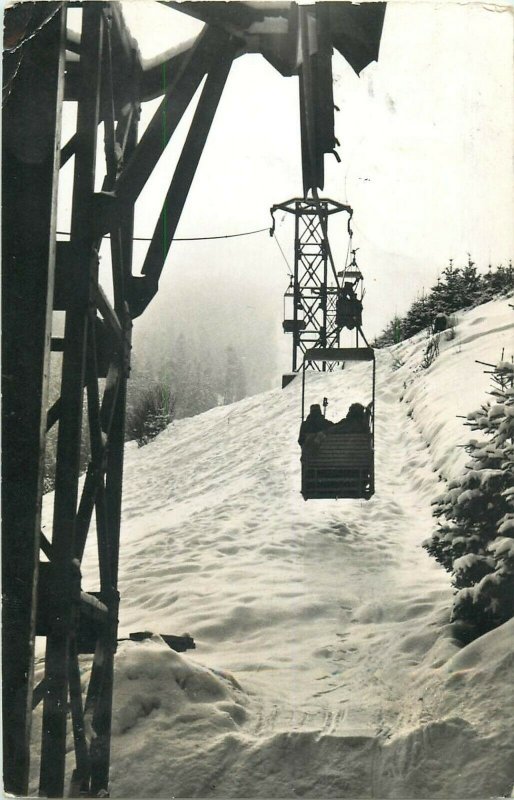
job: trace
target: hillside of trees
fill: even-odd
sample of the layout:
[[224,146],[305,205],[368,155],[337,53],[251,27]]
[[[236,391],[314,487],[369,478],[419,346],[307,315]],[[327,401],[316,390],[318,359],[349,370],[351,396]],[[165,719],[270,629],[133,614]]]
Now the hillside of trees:
[[426,293],[416,299],[404,317],[395,316],[373,343],[374,347],[385,347],[407,339],[419,332],[433,326],[435,318],[438,314],[449,315],[459,310],[479,305],[514,289],[514,270],[511,261],[507,267],[500,265],[494,269],[490,266],[486,273],[479,273],[475,265],[470,258],[467,265],[463,267],[455,267],[452,262],[444,269],[437,283]]
[[241,399],[247,395],[247,381],[243,358],[236,348],[230,344],[220,349],[213,348],[208,344],[200,346],[195,338],[187,338],[182,332],[165,352],[149,352],[136,355],[133,361],[132,375],[128,385],[128,400],[126,434],[127,440],[136,440],[140,446],[151,440],[173,420],[197,415],[218,405],[224,405]]

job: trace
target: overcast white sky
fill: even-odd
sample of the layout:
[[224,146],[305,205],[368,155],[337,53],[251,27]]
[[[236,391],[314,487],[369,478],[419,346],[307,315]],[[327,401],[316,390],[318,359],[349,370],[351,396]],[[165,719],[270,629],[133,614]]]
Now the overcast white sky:
[[[512,7],[466,3],[392,0],[387,6],[379,62],[370,65],[357,77],[338,53],[334,57],[336,128],[342,163],[326,157],[327,178],[324,195],[354,206],[354,242],[367,287],[364,328],[371,336],[381,330],[396,311],[403,312],[421,288],[431,286],[451,256],[460,265],[470,252],[480,268],[508,260],[514,253],[514,76],[513,66],[514,16]],[[235,61],[176,236],[192,236],[238,232],[268,225],[270,205],[301,194],[301,172],[297,78],[283,78],[261,56],[249,55]],[[165,313],[167,298],[187,275],[232,276],[235,282],[258,283],[266,287],[277,314],[277,338],[281,337],[282,293],[287,283],[286,267],[275,243],[265,234],[221,242],[173,244],[161,284],[162,292],[147,314]],[[199,23],[156,3],[125,0],[123,10],[145,58],[198,31]],[[186,119],[138,202],[136,234],[151,235],[187,125]],[[342,267],[346,254],[346,218],[336,215],[330,231],[335,258]],[[291,263],[293,249],[292,230],[286,222],[279,224],[278,235]],[[145,105],[144,121],[156,107],[157,102]],[[135,245],[142,262],[145,244]]]

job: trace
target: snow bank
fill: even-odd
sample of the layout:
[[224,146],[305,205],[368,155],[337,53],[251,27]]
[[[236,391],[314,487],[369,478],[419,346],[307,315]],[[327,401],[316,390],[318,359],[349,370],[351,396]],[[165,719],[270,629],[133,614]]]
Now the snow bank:
[[[171,651],[159,637],[155,636],[150,642],[122,644],[116,659],[116,689],[113,713],[113,760],[111,779],[117,795],[123,797],[193,796],[204,783],[206,790],[217,765],[214,753],[225,746],[246,718],[246,698],[234,678],[226,674],[216,673]],[[199,748],[205,745],[205,750],[199,759]]]
[[[153,642],[124,645],[117,659],[117,689],[115,698],[112,781],[118,797],[179,797],[208,796],[267,797],[288,795],[293,785],[296,793],[314,794],[321,789],[330,795],[341,786],[341,758],[346,762],[345,783],[354,796],[369,796],[371,768],[376,742],[368,736],[336,737],[328,732],[320,738],[317,726],[294,729],[294,720],[289,719],[287,727],[268,727],[259,735],[244,730],[249,700],[233,678],[201,667],[170,651],[156,636]],[[324,762],[323,775],[317,768]]]
[[406,388],[404,398],[423,437],[430,444],[432,460],[435,468],[445,479],[451,479],[460,473],[468,457],[464,449],[457,450],[455,445],[464,445],[470,437],[471,430],[463,426],[461,417],[481,406],[490,388],[490,376],[485,372],[486,368],[475,361],[495,364],[501,360],[503,350],[506,357],[514,353],[513,323],[512,298],[493,301],[457,315],[454,339],[447,339],[445,331],[439,334],[440,354],[427,370],[418,369],[416,362],[420,363],[427,339],[425,334],[419,334],[414,338],[391,349],[395,357],[405,363],[399,373],[405,377]]

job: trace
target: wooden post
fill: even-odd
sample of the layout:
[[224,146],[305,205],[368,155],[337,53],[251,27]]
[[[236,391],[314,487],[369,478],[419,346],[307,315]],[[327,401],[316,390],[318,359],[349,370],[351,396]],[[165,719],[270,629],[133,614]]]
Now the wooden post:
[[75,278],[73,300],[66,311],[61,390],[61,409],[57,450],[51,572],[53,625],[47,637],[45,672],[47,687],[44,700],[40,784],[40,793],[50,797],[62,796],[64,789],[70,638],[75,622],[73,615],[75,535],[81,441],[83,393],[84,386],[91,279],[96,275],[97,261],[92,251],[92,204],[94,189],[97,131],[99,120],[103,17],[101,4],[94,3],[83,6],[83,17],[81,57],[81,91],[78,108],[70,251],[72,262],[66,265],[74,270],[66,279]]
[[3,109],[3,195],[2,344],[3,378],[2,566],[3,728],[4,788],[10,793],[24,795],[28,793],[29,754],[33,680],[33,664],[39,552],[39,542],[50,349],[50,338],[55,266],[55,236],[61,117],[64,82],[66,11],[61,7],[34,39],[24,45],[24,54],[11,84],[11,90]]

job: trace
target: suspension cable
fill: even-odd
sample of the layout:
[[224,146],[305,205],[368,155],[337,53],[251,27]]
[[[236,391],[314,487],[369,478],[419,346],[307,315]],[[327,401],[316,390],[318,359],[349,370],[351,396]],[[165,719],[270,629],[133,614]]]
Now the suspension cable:
[[275,241],[280,251],[285,262],[290,276],[294,275],[293,274],[288,260],[281,246],[277,236],[276,237],[276,233],[273,233],[273,238]]
[[353,233],[350,232],[344,266],[343,273],[341,280],[341,283],[344,284],[349,264],[348,263],[349,259],[349,255],[351,251]]
[[[269,232],[269,227],[259,229],[237,233],[221,235],[192,237],[178,237],[173,239],[174,242],[181,241],[199,241],[234,238],[246,236],[261,233],[265,231]],[[152,241],[152,237],[141,237],[133,236],[132,241]],[[57,231],[57,235],[63,235],[70,236],[70,231]],[[106,234],[101,238],[110,238],[110,234]]]

